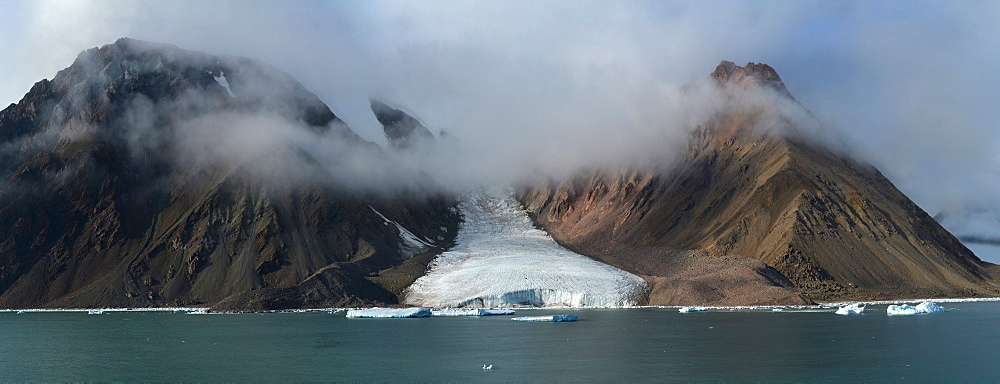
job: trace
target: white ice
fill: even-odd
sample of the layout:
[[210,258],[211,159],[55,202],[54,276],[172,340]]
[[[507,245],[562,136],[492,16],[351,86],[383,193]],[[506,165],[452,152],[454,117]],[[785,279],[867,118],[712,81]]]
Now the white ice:
[[563,315],[535,316],[518,317],[512,318],[513,321],[532,322],[570,322],[578,320],[578,316],[574,314],[565,314]]
[[429,272],[407,288],[405,300],[406,304],[433,307],[504,307],[513,306],[614,307],[638,305],[647,294],[647,285],[640,277],[594,260],[561,247],[545,232],[534,227],[527,214],[515,199],[511,188],[491,188],[468,194],[459,207],[465,219],[457,235],[456,246],[440,255],[431,263]]
[[916,307],[905,304],[899,305],[890,305],[887,309],[887,315],[910,315],[923,314],[948,311],[945,308],[931,301],[926,301],[914,306]]
[[682,307],[677,310],[681,313],[702,312],[709,310],[707,309],[709,308],[701,307]]
[[383,219],[383,225],[394,225],[398,230],[400,236],[403,241],[400,244],[399,252],[405,257],[409,258],[426,251],[429,249],[430,245],[429,241],[421,239],[401,225],[394,221],[389,219],[374,208],[369,206],[370,209]]
[[431,312],[429,309],[416,307],[412,308],[379,308],[360,309],[354,309],[348,310],[346,317],[351,318],[410,318],[427,317],[431,316]]
[[839,315],[861,314],[865,312],[865,306],[860,303],[854,303],[838,308],[835,313]]
[[448,309],[432,310],[432,316],[482,316],[505,315],[511,315],[516,312],[513,310],[507,309],[493,310],[474,308],[463,308],[459,309],[449,308]]
[[233,92],[228,81],[225,76],[224,72],[220,71],[219,76],[215,76],[211,71],[207,71],[212,75],[216,82],[225,88],[230,97],[237,97]]

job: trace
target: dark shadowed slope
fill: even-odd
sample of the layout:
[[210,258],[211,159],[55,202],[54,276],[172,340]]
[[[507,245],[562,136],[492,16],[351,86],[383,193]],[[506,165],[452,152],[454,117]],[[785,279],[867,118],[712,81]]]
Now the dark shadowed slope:
[[[253,60],[190,52],[168,45],[125,39],[81,53],[71,67],[35,85],[22,101],[0,112],[0,307],[127,307],[201,305],[232,309],[253,309],[386,304],[398,301],[391,284],[372,282],[378,271],[398,265],[414,255],[433,253],[455,235],[458,220],[451,200],[410,189],[405,195],[379,194],[348,185],[348,148],[356,149],[350,156],[379,159],[382,152],[353,133],[315,96],[288,75]],[[274,132],[291,133],[331,144],[328,150],[310,152]]]
[[[541,225],[568,247],[646,277],[654,285],[651,304],[716,304],[796,303],[795,289],[814,300],[997,296],[999,286],[986,271],[995,267],[980,260],[875,169],[802,138],[793,125],[779,131],[761,129],[775,125],[767,103],[746,109],[736,104],[691,134],[684,159],[670,171],[631,169],[580,172],[572,178],[521,190],[521,200]],[[790,97],[773,68],[752,63],[743,68],[724,61],[712,75],[727,92],[757,92],[777,98]],[[789,119],[778,123],[794,125]]]

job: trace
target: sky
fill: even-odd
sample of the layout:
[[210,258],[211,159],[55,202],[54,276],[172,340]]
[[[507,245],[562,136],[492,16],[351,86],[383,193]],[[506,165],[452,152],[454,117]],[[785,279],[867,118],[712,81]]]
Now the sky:
[[500,162],[557,147],[580,149],[563,157],[597,156],[604,149],[631,149],[630,143],[648,142],[654,151],[659,135],[677,134],[668,128],[687,116],[687,104],[677,101],[679,87],[704,80],[720,61],[763,62],[775,67],[788,89],[834,136],[842,136],[858,156],[873,164],[928,213],[1000,207],[1000,59],[1000,1],[578,1],[104,1],[7,1],[0,22],[0,104],[16,103],[34,83],[70,65],[79,52],[125,37],[171,43],[186,49],[258,59],[290,73],[325,102],[362,137],[384,145],[380,127],[368,108],[368,97],[376,96],[415,115],[435,132],[444,130],[471,143],[470,152],[497,147],[524,151],[494,160]]

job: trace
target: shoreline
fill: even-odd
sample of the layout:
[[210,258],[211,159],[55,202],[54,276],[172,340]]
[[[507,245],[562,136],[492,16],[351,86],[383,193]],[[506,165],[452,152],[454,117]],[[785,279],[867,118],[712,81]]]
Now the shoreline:
[[[543,310],[554,310],[631,309],[676,309],[684,307],[695,307],[713,310],[723,310],[734,311],[738,310],[797,309],[805,310],[814,309],[830,309],[852,304],[881,305],[891,305],[929,301],[941,303],[988,302],[1000,302],[1000,297],[990,297],[988,298],[935,298],[884,300],[820,302],[815,305],[757,305],[735,306],[633,306],[611,307],[570,307],[564,306],[542,307],[509,307],[487,308],[483,309]],[[0,309],[0,313],[8,312],[15,313],[21,312],[28,313],[34,313],[87,312],[97,310],[104,312],[182,312],[186,314],[229,314],[280,313],[302,313],[321,312],[338,313],[354,309],[377,308],[370,307],[318,308],[292,309],[257,311],[214,311],[209,307],[149,307],[147,308],[42,308]],[[428,308],[432,309],[446,309],[444,308]]]

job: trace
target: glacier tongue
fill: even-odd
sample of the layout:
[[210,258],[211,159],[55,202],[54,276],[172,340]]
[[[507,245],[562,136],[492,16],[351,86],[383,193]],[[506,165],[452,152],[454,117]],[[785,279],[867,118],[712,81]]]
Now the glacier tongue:
[[534,227],[527,214],[513,197],[511,188],[492,188],[469,194],[459,206],[465,218],[452,249],[439,255],[431,264],[429,272],[407,288],[405,304],[432,307],[466,307],[545,306],[602,307],[638,305],[649,291],[645,281],[638,276],[580,255],[561,247],[545,232]]

